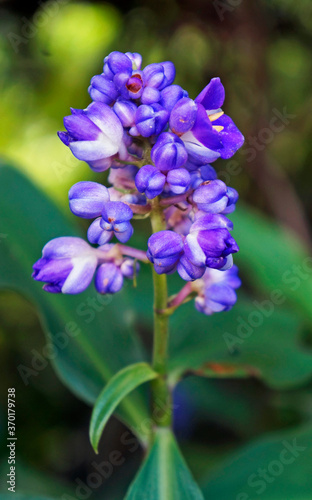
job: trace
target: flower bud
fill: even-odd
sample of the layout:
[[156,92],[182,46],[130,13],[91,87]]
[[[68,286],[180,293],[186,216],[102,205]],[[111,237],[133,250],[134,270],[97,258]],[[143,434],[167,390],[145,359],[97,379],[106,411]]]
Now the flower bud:
[[236,302],[237,298],[235,290],[241,286],[241,281],[238,276],[238,268],[234,265],[232,268],[226,271],[221,271],[214,269],[208,269],[202,278],[197,284],[198,295],[195,300],[195,306],[198,311],[208,315],[210,315],[216,312],[227,311],[231,309]]
[[138,172],[135,178],[135,184],[137,188],[140,193],[145,193],[147,198],[152,199],[162,193],[166,180],[166,176],[160,172],[157,168],[151,165],[144,165]]
[[174,134],[167,132],[163,132],[159,137],[156,143],[153,147],[151,151],[151,157],[157,168],[164,173],[172,169],[179,168],[183,166],[187,160],[188,156],[183,142]]
[[105,75],[112,80],[116,74],[121,73],[127,73],[132,74],[132,61],[126,54],[116,51],[112,51],[104,60],[104,66],[103,70]]
[[181,99],[176,103],[171,112],[169,122],[171,130],[178,135],[182,135],[192,129],[192,128],[195,123],[197,115],[197,105],[191,98],[186,97]]
[[[150,137],[151,135],[160,134],[164,128],[168,120],[169,113],[158,104],[151,105],[140,105],[136,113],[135,120],[136,126],[138,133],[144,137]],[[130,131],[131,134],[131,128]]]
[[190,184],[191,178],[190,174],[186,169],[182,168],[177,168],[179,169],[174,169],[169,171],[167,175],[167,183],[172,193],[177,194],[182,194],[186,192]]
[[154,265],[155,270],[158,274],[169,273],[174,271],[183,252],[183,243],[181,235],[180,235],[171,231],[164,230],[154,234],[149,238],[147,256]]
[[124,127],[128,128],[133,126],[135,122],[135,115],[137,110],[137,106],[132,102],[130,101],[120,100],[115,103],[113,107],[114,111],[118,117],[123,127]]
[[89,181],[83,181],[75,184],[69,191],[69,202],[70,210],[76,215],[83,218],[94,218],[100,216],[106,202],[109,201],[109,193],[107,188],[101,184]]
[[102,294],[106,294],[108,293],[112,294],[116,293],[122,289],[123,283],[123,276],[121,270],[113,263],[105,263],[100,265],[96,273],[95,278],[95,286],[98,292]]
[[74,237],[59,237],[48,242],[43,249],[41,258],[33,266],[34,271],[32,276],[35,280],[46,282],[42,289],[51,293],[57,293],[76,294],[85,290],[91,282],[98,262],[95,250],[86,242],[80,238]]
[[118,91],[115,86],[114,82],[109,79],[103,74],[97,75],[92,78],[88,90],[90,96],[93,101],[97,101],[102,102],[109,105],[117,99],[118,95]]

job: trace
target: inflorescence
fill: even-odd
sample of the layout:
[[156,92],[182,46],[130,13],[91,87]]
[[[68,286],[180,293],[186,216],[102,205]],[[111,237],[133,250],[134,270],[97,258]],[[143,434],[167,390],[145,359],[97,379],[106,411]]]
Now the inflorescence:
[[[112,187],[89,181],[78,182],[69,190],[69,205],[72,212],[79,217],[93,220],[88,230],[87,237],[92,246],[78,237],[59,237],[48,242],[43,249],[42,257],[34,265],[33,279],[45,282],[44,289],[49,292],[75,294],[84,291],[95,277],[95,288],[100,293],[116,293],[122,288],[124,278],[132,279],[139,271],[139,262],[151,262],[157,274],[178,272],[181,278],[188,282],[172,302],[176,304],[194,295],[196,308],[206,314],[230,309],[236,301],[235,289],[240,286],[237,267],[233,265],[232,254],[238,251],[238,245],[230,233],[233,227],[226,215],[234,211],[239,194],[216,177],[217,173],[210,164],[219,158],[228,159],[243,145],[244,138],[231,119],[221,109],[225,96],[224,88],[219,78],[213,78],[193,101],[184,89],[174,84],[175,68],[172,62],[150,64],[141,70],[141,54],[113,52],[104,59],[103,73],[92,78],[89,92],[92,102],[85,110],[71,109],[71,115],[64,118],[65,132],[59,132],[59,137],[78,159],[87,162],[93,171],[102,172],[110,169],[108,180]],[[132,219],[147,217],[156,210],[164,215],[165,229],[154,233],[149,238],[147,252],[125,245],[133,234]],[[119,243],[111,242],[115,237]]]

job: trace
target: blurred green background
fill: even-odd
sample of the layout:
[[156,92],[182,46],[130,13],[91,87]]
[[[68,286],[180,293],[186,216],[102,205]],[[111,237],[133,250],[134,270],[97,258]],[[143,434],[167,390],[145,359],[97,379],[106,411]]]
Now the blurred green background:
[[[17,366],[31,366],[33,351],[41,353],[46,344],[42,324],[47,323],[49,302],[38,287],[32,292],[31,264],[48,238],[69,234],[80,223],[68,210],[67,191],[78,180],[105,180],[105,175],[94,175],[86,164],[76,160],[55,135],[70,107],[83,108],[89,104],[87,89],[91,76],[101,73],[104,57],[113,50],[141,52],[144,65],[171,59],[177,67],[176,81],[194,98],[213,76],[220,76],[226,90],[225,112],[232,117],[247,141],[233,159],[214,163],[221,179],[240,192],[239,210],[233,216],[235,236],[241,248],[236,260],[240,267],[243,286],[233,312],[208,318],[196,313],[190,303],[172,320],[172,370],[192,372],[203,368],[207,378],[186,377],[175,392],[176,434],[191,470],[204,489],[205,498],[244,500],[260,496],[248,482],[251,473],[278,457],[280,443],[294,435],[307,450],[296,461],[267,484],[261,498],[272,500],[308,500],[312,490],[308,465],[312,466],[311,436],[312,400],[312,334],[311,198],[312,124],[311,68],[312,64],[312,3],[308,0],[215,0],[81,2],[54,0],[24,3],[0,1],[0,139],[1,163],[15,166],[48,197],[48,202],[29,185],[6,170],[0,181],[0,250],[2,257],[0,325],[1,398],[0,402],[1,476],[7,474],[6,425],[7,387],[17,387],[18,492],[77,497],[77,486],[86,482],[94,460],[106,460],[112,450],[120,450],[126,460],[87,497],[121,500],[142,458],[142,451],[120,441],[126,427],[113,417],[103,438],[100,458],[96,458],[87,439],[91,399],[83,395],[77,358],[75,375],[69,373],[70,357],[58,367],[64,386],[50,364],[30,378],[26,387]],[[96,321],[110,330],[113,339],[121,299],[125,325],[137,331],[139,348],[132,346],[134,359],[144,352],[147,359],[151,341],[151,296],[149,272],[144,270],[135,291],[130,286],[105,306]],[[135,239],[140,248],[145,248],[149,225],[137,221]],[[245,337],[239,334],[240,317],[250,326]],[[172,291],[178,291],[179,278],[171,277]],[[5,262],[10,248],[14,248],[10,265]],[[17,271],[24,257],[23,277]],[[106,336],[100,338],[105,355]],[[124,335],[121,350],[129,347]],[[305,496],[301,496],[295,488],[298,483]],[[79,230],[85,232],[86,227],[82,222]],[[276,302],[274,292],[283,299]],[[230,485],[225,486],[224,472]],[[40,308],[40,322],[35,302]]]

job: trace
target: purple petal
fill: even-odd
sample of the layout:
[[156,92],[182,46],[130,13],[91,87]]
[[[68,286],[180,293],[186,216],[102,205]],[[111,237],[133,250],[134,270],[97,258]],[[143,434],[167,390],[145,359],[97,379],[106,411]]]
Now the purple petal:
[[161,95],[160,104],[166,109],[170,112],[178,101],[185,97],[188,97],[188,93],[181,87],[178,85],[170,85],[163,90],[161,91]]
[[201,92],[196,98],[195,101],[203,105],[206,110],[216,110],[222,107],[225,97],[225,91],[223,86],[219,78],[213,78],[210,82]]
[[101,216],[100,218],[95,219],[89,227],[88,229],[87,236],[89,241],[94,244],[103,245],[110,241],[112,239],[113,235],[113,234],[112,230],[108,231],[104,230],[101,226],[100,224],[102,220]]
[[231,118],[226,115],[222,115],[221,117],[214,121],[213,120],[213,125],[219,126],[223,126],[225,128],[219,133],[222,143],[223,149],[220,150],[221,158],[228,159],[232,157],[239,148],[243,145],[244,141],[244,137],[234,123]]
[[130,239],[133,234],[133,228],[130,222],[124,222],[126,223],[122,223],[122,226],[119,231],[119,225],[115,225],[114,228],[114,233],[116,237],[121,243],[125,243]]
[[79,258],[73,259],[74,263],[73,269],[70,273],[63,286],[62,287],[62,293],[73,294],[81,293],[83,291],[88,287],[92,280],[95,271],[97,266],[97,257],[95,256],[85,258]]
[[106,202],[102,214],[103,219],[108,223],[113,224],[118,224],[118,223],[130,220],[133,216],[133,212],[128,205],[122,202],[116,201]]
[[195,216],[195,220],[191,227],[191,232],[196,231],[213,229],[224,228],[231,230],[233,229],[233,223],[223,215],[219,214],[207,214],[203,216],[202,213]]
[[80,238],[76,237],[60,237],[52,240],[47,243],[42,250],[42,254],[44,258],[51,259],[78,257],[84,254],[92,254],[94,250],[86,241]]

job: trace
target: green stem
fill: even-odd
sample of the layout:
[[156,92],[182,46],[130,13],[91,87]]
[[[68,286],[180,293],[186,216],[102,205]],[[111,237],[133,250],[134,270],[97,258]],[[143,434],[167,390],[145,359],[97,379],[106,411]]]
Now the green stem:
[[[158,275],[153,268],[154,302],[154,331],[153,354],[153,369],[161,375],[152,382],[152,414],[155,424],[160,427],[171,426],[172,412],[171,396],[167,380],[167,362],[168,340],[169,331],[168,330],[168,315],[163,312],[167,309],[168,302],[167,279],[166,274]],[[159,205],[157,197],[153,202],[151,217],[151,224],[153,233],[166,229],[163,214],[163,210]]]

